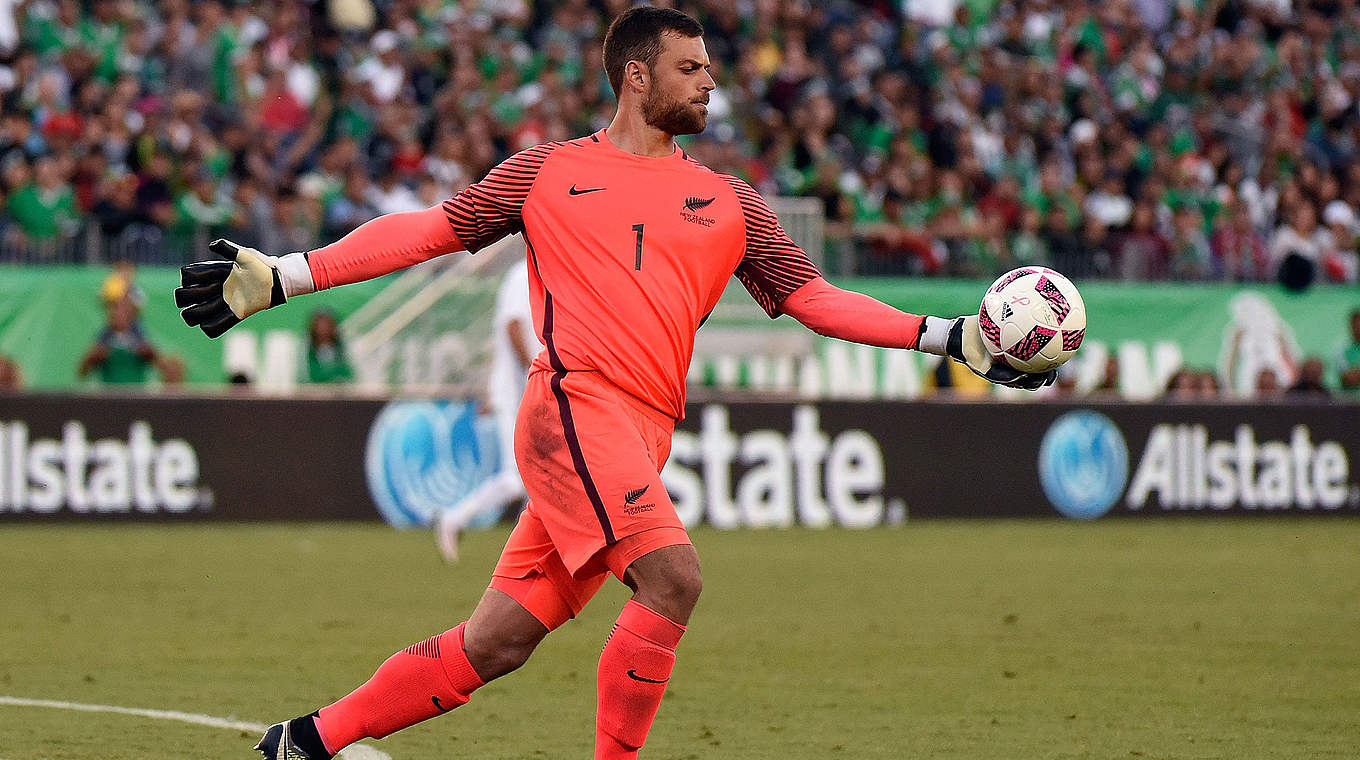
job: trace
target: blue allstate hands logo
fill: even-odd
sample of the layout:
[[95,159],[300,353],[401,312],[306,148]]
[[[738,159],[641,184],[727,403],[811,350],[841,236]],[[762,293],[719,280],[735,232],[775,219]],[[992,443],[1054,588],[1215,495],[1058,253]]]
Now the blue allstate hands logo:
[[498,454],[494,420],[479,417],[472,401],[393,401],[384,407],[370,429],[366,448],[365,470],[370,493],[381,514],[393,527],[427,526],[441,510],[451,507],[497,470]]
[[1105,415],[1092,411],[1073,411],[1058,418],[1045,433],[1039,450],[1038,467],[1042,488],[1056,510],[1068,518],[1088,520],[1105,515],[1121,496],[1128,479],[1128,451],[1123,435],[1115,424]]

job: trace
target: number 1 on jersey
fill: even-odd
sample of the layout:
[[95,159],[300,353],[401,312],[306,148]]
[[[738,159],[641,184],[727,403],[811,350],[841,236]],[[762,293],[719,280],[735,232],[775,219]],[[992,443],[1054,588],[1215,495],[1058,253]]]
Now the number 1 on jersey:
[[642,252],[644,228],[644,224],[640,223],[632,225],[632,229],[636,232],[635,261],[635,270],[640,272],[642,261]]

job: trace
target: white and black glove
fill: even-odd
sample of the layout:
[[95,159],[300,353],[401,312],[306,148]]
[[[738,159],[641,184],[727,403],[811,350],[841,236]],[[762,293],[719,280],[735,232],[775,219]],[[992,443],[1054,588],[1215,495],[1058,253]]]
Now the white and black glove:
[[197,326],[210,338],[218,337],[250,315],[281,304],[292,296],[313,292],[315,288],[305,253],[294,253],[281,257],[268,256],[254,249],[242,247],[225,239],[218,239],[209,244],[210,251],[229,260],[192,263],[181,268],[181,286],[175,290],[176,305],[182,309],[182,317],[189,326]]
[[924,352],[949,357],[965,365],[976,374],[993,383],[1011,387],[1034,390],[1053,383],[1057,375],[1056,369],[1040,373],[1025,373],[993,358],[984,344],[979,325],[979,317],[975,314],[951,319],[926,316],[918,340],[918,349]]

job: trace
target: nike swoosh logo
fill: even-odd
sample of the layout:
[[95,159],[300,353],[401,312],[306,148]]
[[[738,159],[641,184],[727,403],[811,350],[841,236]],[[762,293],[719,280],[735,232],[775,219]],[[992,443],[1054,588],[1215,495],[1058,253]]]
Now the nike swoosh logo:
[[643,677],[637,674],[635,670],[629,669],[626,674],[630,678],[637,681],[642,682],[656,684],[662,684],[666,683],[668,679],[656,680]]
[[447,713],[453,709],[457,706],[445,708],[445,707],[441,705],[439,698],[436,696],[432,696],[431,700],[434,706],[442,713]]
[[574,184],[568,191],[570,196],[576,196],[601,191],[605,190],[605,187],[592,188],[578,189]]

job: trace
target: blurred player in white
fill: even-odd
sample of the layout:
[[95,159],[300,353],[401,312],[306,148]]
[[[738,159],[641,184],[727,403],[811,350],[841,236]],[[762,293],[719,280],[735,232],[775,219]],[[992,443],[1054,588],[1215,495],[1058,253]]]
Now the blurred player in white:
[[458,542],[461,531],[475,519],[491,510],[500,509],[512,501],[522,501],[527,495],[515,462],[514,447],[514,431],[519,405],[525,389],[527,375],[534,358],[542,349],[534,329],[529,297],[527,259],[522,259],[508,270],[501,282],[497,293],[492,338],[493,353],[488,381],[488,402],[497,419],[499,447],[499,470],[456,504],[442,512],[437,520],[435,531],[440,552],[447,562],[454,563],[458,558]]

